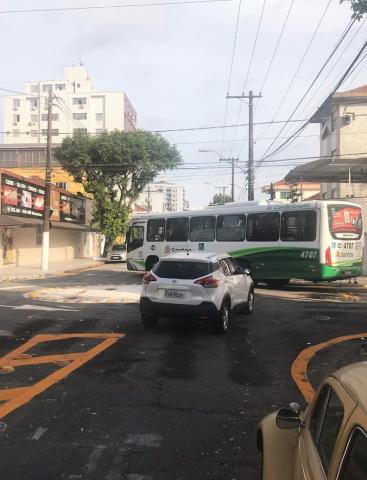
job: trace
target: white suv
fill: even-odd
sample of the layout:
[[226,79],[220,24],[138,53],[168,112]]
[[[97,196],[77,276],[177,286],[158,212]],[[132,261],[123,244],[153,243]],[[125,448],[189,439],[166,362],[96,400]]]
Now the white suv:
[[169,255],[164,257],[156,264],[152,270],[143,277],[143,286],[140,301],[140,311],[143,324],[150,327],[156,325],[160,316],[170,316],[183,315],[205,317],[210,319],[216,332],[221,333],[227,333],[231,313],[235,310],[241,310],[245,313],[252,314],[254,307],[254,284],[248,269],[243,270],[235,260],[226,254],[199,253],[195,252]]

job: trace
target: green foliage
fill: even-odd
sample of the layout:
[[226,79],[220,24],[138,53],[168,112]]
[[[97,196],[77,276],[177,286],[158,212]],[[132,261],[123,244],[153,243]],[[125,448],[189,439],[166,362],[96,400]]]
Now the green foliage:
[[127,219],[133,204],[146,185],[154,179],[160,171],[176,168],[181,162],[181,157],[175,146],[171,145],[163,136],[140,130],[132,132],[116,131],[95,136],[76,134],[72,137],[65,138],[60,147],[55,150],[55,157],[66,171],[72,175],[75,181],[83,184],[85,191],[93,195],[95,201],[94,216],[94,223],[106,237],[109,245],[117,235],[124,233],[127,223]]
[[367,13],[367,0],[340,0],[340,3],[347,1],[351,3],[351,7],[353,11],[352,19],[361,20],[364,14]]
[[225,195],[225,197],[224,198],[222,193],[218,193],[216,194],[215,194],[211,203],[212,204],[222,204],[227,203],[232,201],[232,199],[230,195]]

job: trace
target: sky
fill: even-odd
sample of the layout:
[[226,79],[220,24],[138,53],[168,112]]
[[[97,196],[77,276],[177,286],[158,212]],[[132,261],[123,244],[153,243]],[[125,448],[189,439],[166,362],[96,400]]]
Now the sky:
[[[226,94],[240,95],[244,89],[258,95],[292,0],[264,0],[245,0],[232,0],[223,2],[45,13],[2,13],[6,10],[109,5],[108,0],[66,0],[62,1],[2,0],[0,10],[0,28],[2,40],[0,87],[23,91],[27,80],[62,79],[65,65],[84,63],[98,90],[125,90],[137,111],[139,128],[154,130],[242,124],[248,122],[248,104],[238,99],[226,99]],[[254,123],[287,119],[305,92],[348,24],[352,14],[349,2],[340,4],[339,0],[294,0],[270,71],[262,90],[262,98],[255,102]],[[235,199],[243,201],[247,198],[245,169],[248,149],[248,126],[165,133],[166,139],[177,145],[186,166],[161,176],[184,186],[191,208],[200,208],[208,204],[222,186],[230,187],[230,166],[219,162],[220,157],[239,157],[235,177]],[[294,115],[293,119],[307,119],[323,101],[346,69],[366,38],[367,25],[356,22],[345,41]],[[290,159],[319,155],[319,125],[310,125],[295,142],[271,160]],[[262,186],[282,179],[297,160],[264,163],[255,171],[255,200],[268,197],[261,191]],[[270,152],[285,139],[279,139],[272,145],[284,124],[254,126],[255,150],[255,164],[271,146]],[[344,90],[367,83],[365,61],[340,88]],[[280,137],[290,136],[301,123],[292,123],[285,126]],[[140,3],[136,0],[115,0],[111,4]],[[240,7],[236,45],[233,49],[239,3]],[[199,149],[215,150],[203,154]],[[233,50],[233,68],[230,75]]]

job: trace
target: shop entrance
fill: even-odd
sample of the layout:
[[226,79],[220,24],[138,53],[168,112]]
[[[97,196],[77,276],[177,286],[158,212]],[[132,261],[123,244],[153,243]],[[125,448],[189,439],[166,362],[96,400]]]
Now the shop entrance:
[[2,242],[3,260],[3,264],[12,264],[16,261],[14,248],[13,247],[13,229],[9,228],[4,228],[2,234]]

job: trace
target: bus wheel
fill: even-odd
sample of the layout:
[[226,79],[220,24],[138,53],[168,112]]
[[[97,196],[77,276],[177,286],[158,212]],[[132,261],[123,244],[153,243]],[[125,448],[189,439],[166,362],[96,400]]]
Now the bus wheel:
[[145,271],[150,271],[159,260],[160,259],[156,256],[149,256],[146,261]]
[[265,283],[270,287],[277,288],[281,288],[287,285],[288,285],[290,279],[274,279],[272,280],[265,280]]

